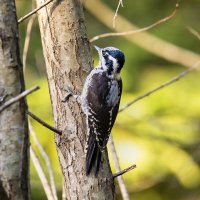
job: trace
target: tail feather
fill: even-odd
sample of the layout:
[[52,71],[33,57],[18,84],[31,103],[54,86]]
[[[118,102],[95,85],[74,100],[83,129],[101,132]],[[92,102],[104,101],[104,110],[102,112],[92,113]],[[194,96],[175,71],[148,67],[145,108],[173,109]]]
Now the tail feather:
[[92,169],[93,168],[94,168],[95,176],[97,176],[99,171],[100,164],[101,158],[101,152],[98,145],[97,140],[96,142],[95,137],[89,136],[88,144],[88,148],[86,156],[86,175],[88,176],[90,173]]
[[98,174],[101,160],[101,152],[98,146],[97,152],[96,159],[94,167],[95,171],[95,175],[97,178]]

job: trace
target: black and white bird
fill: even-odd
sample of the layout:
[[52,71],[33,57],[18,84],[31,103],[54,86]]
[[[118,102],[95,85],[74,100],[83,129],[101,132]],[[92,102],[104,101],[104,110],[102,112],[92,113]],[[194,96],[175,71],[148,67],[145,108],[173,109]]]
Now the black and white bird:
[[81,105],[84,112],[86,116],[87,124],[87,133],[86,162],[86,174],[89,175],[93,167],[95,175],[97,177],[99,169],[101,160],[101,154],[105,149],[113,126],[118,112],[121,97],[122,89],[122,81],[120,75],[120,73],[125,61],[124,53],[118,49],[113,47],[100,48],[95,46],[98,52],[99,56],[99,63],[97,67],[92,70],[86,79],[80,99]]
[[101,159],[101,154],[106,148],[107,143],[113,126],[118,112],[121,97],[122,89],[122,81],[120,75],[120,73],[125,61],[125,58],[123,52],[116,48],[112,47],[100,48],[95,46],[98,52],[99,56],[99,62],[98,66],[93,69],[87,77],[81,94],[77,99],[81,105],[82,109],[86,116],[87,127],[86,156],[86,175],[89,175],[93,168],[96,177],[98,175]]

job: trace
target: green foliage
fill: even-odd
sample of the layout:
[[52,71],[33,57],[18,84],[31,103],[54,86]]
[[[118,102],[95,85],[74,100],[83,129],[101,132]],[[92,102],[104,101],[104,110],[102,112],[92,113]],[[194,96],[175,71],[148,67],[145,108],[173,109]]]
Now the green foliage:
[[[137,165],[136,169],[124,175],[125,181],[133,199],[144,200],[159,200],[178,199],[182,200],[187,199],[195,200],[200,199],[200,151],[199,147],[200,125],[200,87],[199,72],[193,72],[174,84],[157,92],[126,109],[126,110],[118,115],[117,121],[113,130],[113,134],[118,154],[120,160],[121,168],[125,168],[133,164]],[[102,46],[115,46],[123,50],[126,56],[126,61],[122,76],[124,85],[123,94],[121,105],[123,105],[139,95],[144,93],[181,72],[184,68],[167,62],[131,44],[121,37],[114,37],[97,41],[97,45]],[[33,85],[41,85],[41,90],[28,96],[29,110],[47,122],[53,124],[51,107],[47,83],[44,71],[45,71],[38,26],[35,22],[30,44],[31,46],[28,56],[26,83],[27,88]],[[199,51],[199,41],[186,30],[186,26],[190,26],[194,28],[198,28],[199,20],[197,16],[199,3],[198,0],[181,1],[181,7],[174,19],[151,30],[154,35],[193,51]],[[155,0],[143,1],[136,0],[134,1],[124,1],[124,8],[120,8],[119,13],[142,28],[170,14],[174,7],[175,1],[169,1]],[[52,133],[33,120],[31,120],[38,137],[50,158],[54,172],[58,191],[62,190],[62,179],[54,142],[54,137]],[[93,16],[86,12],[86,21],[89,37],[110,31],[96,20]],[[45,195],[33,166],[31,165],[31,173],[32,199],[44,199]],[[21,16],[31,10],[30,4],[25,1],[17,1],[18,11],[18,16]],[[25,34],[26,22],[20,25],[20,31],[21,47],[23,47]],[[114,9],[117,7],[117,1],[104,1]],[[97,55],[94,51],[95,63],[97,63]],[[111,164],[114,172],[112,156],[110,156]],[[46,171],[44,162],[41,157],[43,167]]]
[[[200,111],[199,102],[200,98],[198,82],[199,80],[199,73],[193,73],[176,83],[142,100],[118,115],[117,121],[113,130],[113,134],[116,141],[116,145],[122,168],[125,168],[135,163],[138,167],[130,173],[126,174],[125,177],[129,190],[136,192],[147,189],[152,188],[153,196],[156,194],[160,199],[164,199],[162,195],[165,191],[166,183],[171,184],[172,178],[176,180],[175,184],[177,199],[183,199],[184,191],[188,191],[188,196],[196,190],[200,185],[200,173],[199,160],[195,160],[194,152],[198,150],[199,136],[199,121]],[[147,69],[142,73],[145,80],[140,82],[140,92],[136,94],[124,94],[122,100],[122,105],[131,100],[135,97],[145,92],[160,84],[171,77],[176,75],[180,69],[170,70],[164,69],[153,67],[151,70]],[[156,186],[160,186],[160,195],[156,189]],[[174,198],[173,194],[170,198],[167,193],[168,199]],[[140,199],[140,195],[137,195],[137,199]],[[154,199],[155,197],[149,198],[147,199]]]

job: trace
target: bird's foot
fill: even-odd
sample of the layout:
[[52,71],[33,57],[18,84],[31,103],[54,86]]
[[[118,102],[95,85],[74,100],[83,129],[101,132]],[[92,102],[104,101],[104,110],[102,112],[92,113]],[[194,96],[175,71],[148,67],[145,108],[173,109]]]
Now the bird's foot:
[[63,90],[66,92],[66,96],[63,98],[62,102],[64,102],[64,103],[68,101],[70,97],[74,97],[72,98],[78,102],[79,102],[79,95],[75,95],[73,90],[71,89],[73,88],[67,87],[68,88]]

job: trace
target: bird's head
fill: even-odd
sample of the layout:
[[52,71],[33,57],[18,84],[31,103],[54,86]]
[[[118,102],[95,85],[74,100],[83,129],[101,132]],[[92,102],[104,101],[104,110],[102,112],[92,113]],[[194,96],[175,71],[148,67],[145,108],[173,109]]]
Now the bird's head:
[[108,72],[108,75],[112,75],[119,74],[123,66],[125,61],[125,57],[123,52],[118,49],[113,47],[100,48],[96,46],[95,47],[99,53],[100,65],[101,67]]

